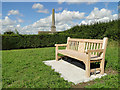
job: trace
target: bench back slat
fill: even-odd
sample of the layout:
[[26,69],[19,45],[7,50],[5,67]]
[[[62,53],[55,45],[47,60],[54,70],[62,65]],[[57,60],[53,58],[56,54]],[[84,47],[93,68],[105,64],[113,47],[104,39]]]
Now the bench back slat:
[[102,44],[100,44],[100,49],[102,49]]
[[[94,43],[93,49],[97,48],[96,47],[96,43]],[[93,52],[93,56],[94,55],[97,53]]]
[[[98,42],[96,48],[96,49],[100,49],[99,46]],[[98,55],[98,53],[97,51],[95,55]]]
[[75,41],[84,42],[97,43],[103,43],[103,40],[99,39],[81,39],[69,38],[69,41]]
[[[89,49],[93,50],[93,44],[95,43],[91,43],[91,48]],[[91,54],[93,54],[92,52]]]
[[88,43],[86,43],[85,51],[88,47]]
[[89,45],[88,49],[90,49],[90,45],[91,43],[89,41]]
[[80,52],[84,53],[85,47],[85,42],[79,42],[78,52]]
[[[99,39],[77,39],[68,37],[67,42],[67,48],[65,49],[75,50],[79,52],[80,52],[84,53],[86,49],[92,49],[90,50],[95,49],[105,49],[106,47],[106,45],[107,39],[104,38],[103,40]],[[96,52],[92,53],[90,54],[92,55],[98,55],[98,53],[94,53]],[[101,55],[104,56],[104,54]]]

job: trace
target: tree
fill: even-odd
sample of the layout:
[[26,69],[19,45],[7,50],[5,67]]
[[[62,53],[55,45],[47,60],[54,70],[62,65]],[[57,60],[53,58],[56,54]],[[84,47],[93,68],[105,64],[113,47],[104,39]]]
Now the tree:
[[17,30],[16,28],[15,31],[7,30],[9,31],[4,32],[4,34],[5,34],[12,35],[10,34],[15,35],[20,35],[18,31]]
[[7,31],[5,32],[3,33],[5,34],[9,34],[7,35],[16,34],[12,31]]
[[18,33],[17,29],[15,29],[15,33],[18,35],[19,35],[19,31]]

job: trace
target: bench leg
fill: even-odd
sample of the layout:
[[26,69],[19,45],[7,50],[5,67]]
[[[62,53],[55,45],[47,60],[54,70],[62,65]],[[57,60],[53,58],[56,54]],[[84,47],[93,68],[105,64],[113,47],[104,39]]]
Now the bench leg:
[[90,77],[90,60],[88,60],[86,64],[86,76],[89,77]]
[[105,59],[101,60],[100,66],[101,70],[100,74],[104,74],[104,66],[105,60],[103,60]]
[[58,47],[56,45],[55,56],[57,62],[58,60]]

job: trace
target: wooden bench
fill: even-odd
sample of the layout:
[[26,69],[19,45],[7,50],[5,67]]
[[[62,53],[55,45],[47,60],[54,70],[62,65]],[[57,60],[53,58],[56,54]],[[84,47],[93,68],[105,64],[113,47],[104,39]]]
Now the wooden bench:
[[[99,39],[77,39],[68,37],[67,42],[67,44],[55,44],[56,48],[56,52],[55,54],[57,62],[58,60],[58,53],[59,53],[66,56],[77,59],[78,60],[83,61],[85,65],[86,71],[86,76],[89,77],[90,77],[90,72],[95,72],[93,71],[97,70],[101,71],[100,74],[104,74],[104,67],[105,59],[105,55],[107,44],[108,38],[106,37],[105,36],[103,40]],[[100,62],[100,68],[92,69],[90,69],[90,63],[94,63],[92,62]],[[66,49],[58,50],[59,45],[60,46],[66,46]]]

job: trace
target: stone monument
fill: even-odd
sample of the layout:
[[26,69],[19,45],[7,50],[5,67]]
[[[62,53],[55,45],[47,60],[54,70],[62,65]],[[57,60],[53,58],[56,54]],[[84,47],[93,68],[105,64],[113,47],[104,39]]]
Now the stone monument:
[[55,21],[55,11],[56,10],[52,9],[52,20],[51,31],[38,31],[38,34],[43,33],[47,33],[52,34],[56,32]]
[[51,31],[52,33],[56,32],[55,21],[55,11],[56,10],[52,9],[52,22]]

